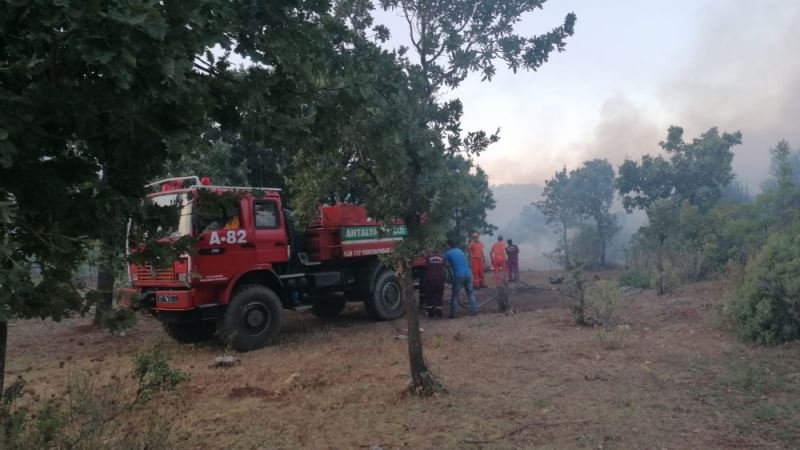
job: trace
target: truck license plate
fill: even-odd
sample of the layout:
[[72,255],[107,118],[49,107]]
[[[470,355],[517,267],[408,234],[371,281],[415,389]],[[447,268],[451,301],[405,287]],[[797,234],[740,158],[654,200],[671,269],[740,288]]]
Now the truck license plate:
[[178,297],[174,295],[159,295],[157,299],[158,302],[163,303],[178,303]]

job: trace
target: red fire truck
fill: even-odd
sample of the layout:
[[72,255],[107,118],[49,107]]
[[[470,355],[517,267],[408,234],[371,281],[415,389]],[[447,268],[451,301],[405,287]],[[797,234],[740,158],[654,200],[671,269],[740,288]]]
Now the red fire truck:
[[[129,276],[133,288],[123,291],[133,305],[148,310],[161,322],[169,335],[180,342],[196,342],[216,335],[240,352],[262,347],[274,339],[280,332],[282,309],[310,309],[317,317],[335,317],[343,310],[348,300],[363,302],[367,313],[375,320],[392,320],[403,316],[404,304],[396,274],[380,262],[379,255],[391,252],[396,242],[406,236],[406,228],[401,222],[386,224],[371,220],[361,205],[341,204],[319,207],[318,217],[310,226],[301,230],[294,228],[291,213],[284,208],[279,189],[240,187],[212,186],[209,179],[195,176],[165,179],[152,184],[158,191],[147,196],[145,201],[160,206],[175,205],[180,211],[178,223],[166,240],[192,235],[196,240],[193,251],[184,255],[166,269],[134,264],[129,264]],[[238,192],[238,207],[219,217],[201,217],[193,212],[197,206],[199,189],[213,193]]]

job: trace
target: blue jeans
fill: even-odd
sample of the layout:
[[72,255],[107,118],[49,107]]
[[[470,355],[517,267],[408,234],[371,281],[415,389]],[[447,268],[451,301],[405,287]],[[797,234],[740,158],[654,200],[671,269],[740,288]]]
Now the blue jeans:
[[452,293],[450,301],[450,315],[456,315],[458,308],[458,304],[457,299],[462,287],[465,289],[468,299],[470,312],[476,313],[480,310],[476,300],[472,284],[472,274],[467,275],[462,277],[454,277],[452,287]]

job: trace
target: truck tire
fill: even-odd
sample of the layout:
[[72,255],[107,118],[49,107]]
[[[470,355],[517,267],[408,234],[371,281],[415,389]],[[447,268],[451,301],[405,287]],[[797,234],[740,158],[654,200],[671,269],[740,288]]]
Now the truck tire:
[[311,309],[313,315],[320,318],[334,318],[339,316],[346,306],[347,300],[344,298],[335,298],[329,298],[319,299],[315,301]]
[[394,271],[387,270],[378,275],[373,291],[364,302],[365,308],[371,318],[382,321],[398,319],[403,316],[404,310],[404,300],[402,294],[402,290]]
[[238,351],[247,351],[257,349],[270,344],[278,335],[280,331],[282,306],[278,297],[272,290],[262,285],[246,285],[239,289],[234,296],[221,320],[220,329],[220,337],[223,343]]
[[189,322],[167,323],[162,323],[167,334],[176,341],[182,343],[196,343],[208,340],[213,337],[216,331],[216,324],[212,321],[204,321],[200,322]]

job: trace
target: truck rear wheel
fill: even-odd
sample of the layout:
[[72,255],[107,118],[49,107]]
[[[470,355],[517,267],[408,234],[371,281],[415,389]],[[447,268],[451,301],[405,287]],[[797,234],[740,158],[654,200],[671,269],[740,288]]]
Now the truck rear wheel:
[[311,311],[314,316],[321,318],[334,318],[339,316],[346,306],[346,299],[334,297],[330,298],[317,299],[313,304]]
[[216,331],[216,324],[212,321],[203,321],[201,322],[189,322],[167,323],[163,323],[163,327],[168,335],[177,342],[186,343],[198,343],[212,338]]
[[279,299],[273,291],[263,285],[248,285],[239,289],[227,309],[220,326],[220,337],[225,345],[231,345],[236,351],[247,351],[264,347],[273,341],[279,333],[281,325],[281,313],[282,307]]
[[371,318],[382,321],[387,320],[394,320],[402,317],[404,310],[404,300],[402,294],[402,290],[394,271],[386,270],[379,275],[374,286],[374,290],[364,302],[367,311]]

